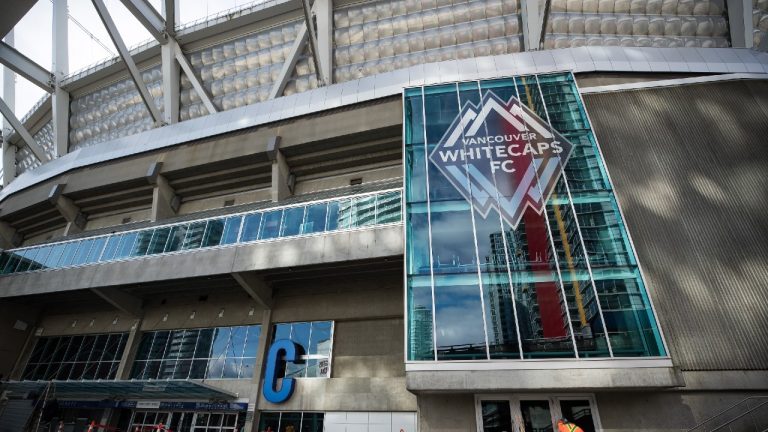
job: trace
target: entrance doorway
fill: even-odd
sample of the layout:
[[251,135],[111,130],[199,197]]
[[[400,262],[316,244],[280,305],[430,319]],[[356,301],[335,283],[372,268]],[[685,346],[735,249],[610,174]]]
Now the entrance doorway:
[[158,427],[161,423],[167,431],[178,432],[236,432],[239,426],[238,420],[239,416],[237,412],[203,412],[181,411],[137,411],[133,412],[128,432],[141,432],[158,431]]
[[484,395],[476,397],[476,409],[478,430],[482,432],[557,432],[556,424],[559,419],[563,418],[579,426],[586,432],[597,432],[602,430],[600,424],[596,406],[593,395]]

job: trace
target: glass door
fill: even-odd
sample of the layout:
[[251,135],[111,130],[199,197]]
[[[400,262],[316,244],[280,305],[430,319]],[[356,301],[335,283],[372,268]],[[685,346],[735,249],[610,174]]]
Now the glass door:
[[601,430],[594,399],[591,395],[490,395],[476,397],[476,405],[478,430],[482,432],[556,432],[558,419],[562,419],[578,426],[585,432],[595,432]]

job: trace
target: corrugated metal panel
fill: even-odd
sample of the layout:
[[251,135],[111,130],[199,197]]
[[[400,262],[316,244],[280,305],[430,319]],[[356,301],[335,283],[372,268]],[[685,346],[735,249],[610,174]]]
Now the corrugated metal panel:
[[768,199],[768,80],[695,85],[647,90],[585,95],[585,100],[627,220],[674,362],[684,370],[715,370],[768,369]]

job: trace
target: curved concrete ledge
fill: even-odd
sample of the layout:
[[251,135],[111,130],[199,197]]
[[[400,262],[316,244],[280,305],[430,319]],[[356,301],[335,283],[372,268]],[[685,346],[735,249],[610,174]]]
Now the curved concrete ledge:
[[404,251],[402,225],[389,225],[379,227],[274,241],[215,248],[192,250],[174,254],[150,256],[121,261],[97,264],[73,268],[57,269],[10,275],[0,277],[0,298],[133,284],[252,271],[262,271],[284,268],[337,263],[402,255]]
[[535,391],[588,391],[656,389],[680,387],[685,385],[679,373],[672,366],[666,367],[597,368],[587,369],[567,368],[549,369],[470,370],[464,371],[432,371],[406,372],[407,389],[414,392],[444,392],[451,393]]

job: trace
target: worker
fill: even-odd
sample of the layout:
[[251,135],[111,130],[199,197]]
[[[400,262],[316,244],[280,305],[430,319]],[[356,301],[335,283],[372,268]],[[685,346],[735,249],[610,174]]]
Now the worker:
[[562,418],[557,421],[557,428],[558,432],[584,432],[584,430],[575,424],[566,420]]

